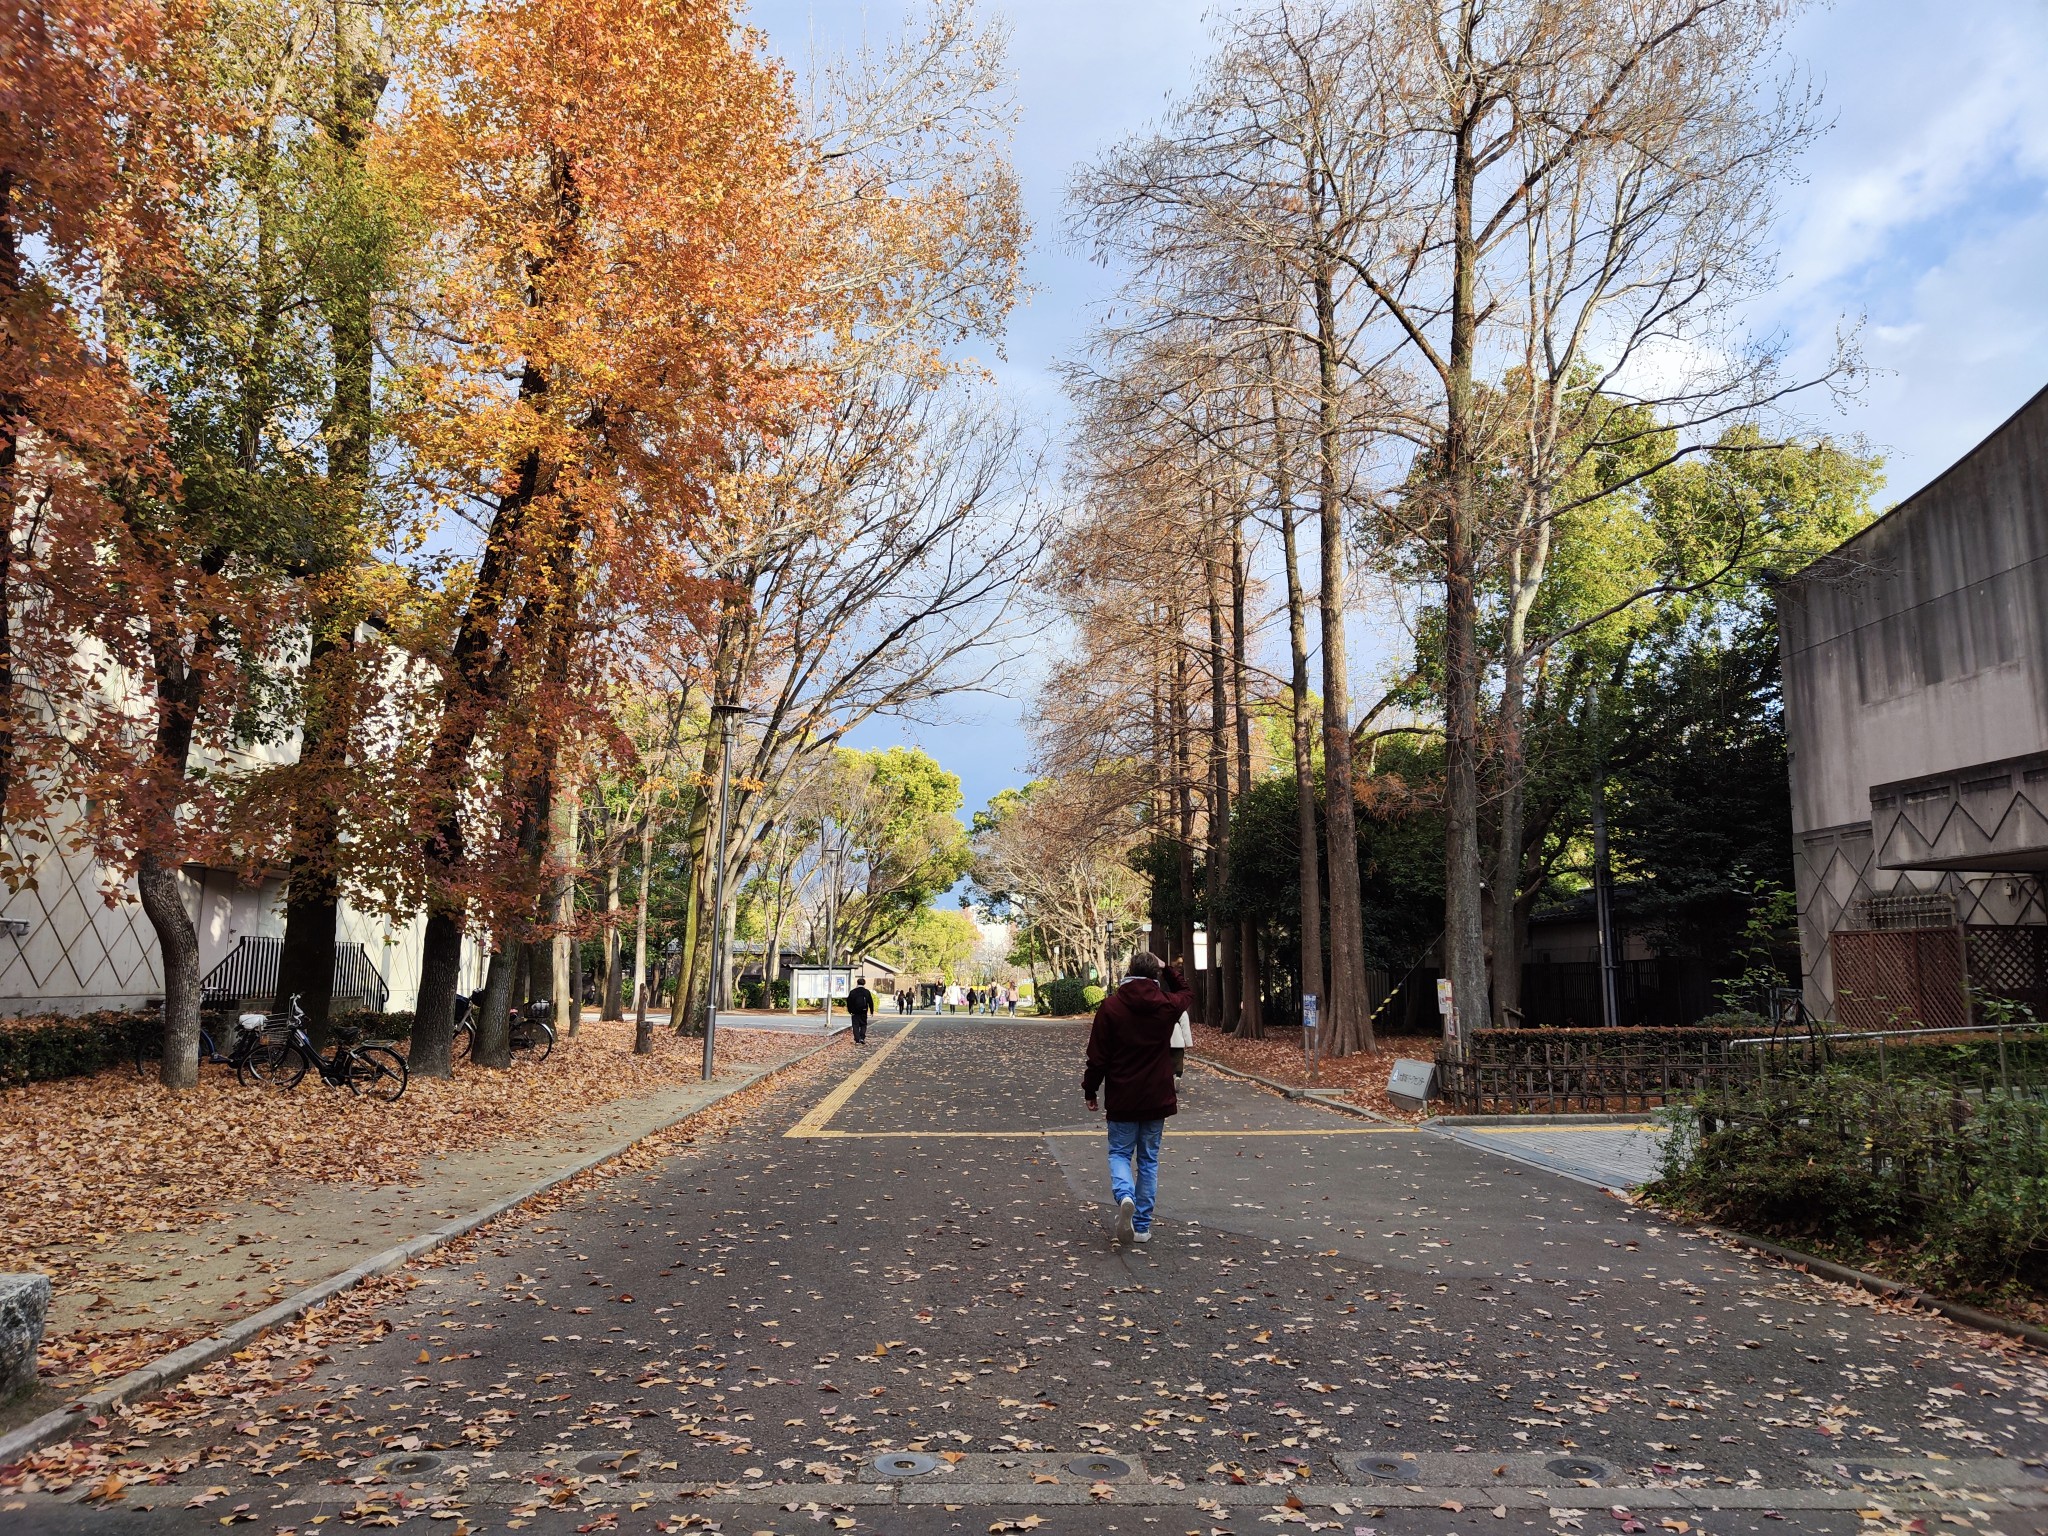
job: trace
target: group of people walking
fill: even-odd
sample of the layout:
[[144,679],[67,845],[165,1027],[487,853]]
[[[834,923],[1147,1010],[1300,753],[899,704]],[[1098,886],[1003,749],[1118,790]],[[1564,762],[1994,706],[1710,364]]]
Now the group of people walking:
[[932,1012],[966,1013],[993,1016],[1004,1013],[1014,1017],[1022,995],[1015,983],[978,987],[964,987],[954,983],[941,987],[927,987],[914,983],[905,983],[897,986],[890,995],[897,1013],[909,1014],[928,1006]]

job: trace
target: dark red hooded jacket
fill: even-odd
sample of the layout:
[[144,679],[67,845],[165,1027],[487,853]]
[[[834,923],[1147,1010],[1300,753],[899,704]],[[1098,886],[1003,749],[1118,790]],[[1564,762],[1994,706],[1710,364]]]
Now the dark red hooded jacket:
[[1131,1121],[1162,1119],[1177,1112],[1170,1040],[1175,1025],[1192,1004],[1192,995],[1175,969],[1166,966],[1159,981],[1128,977],[1098,1006],[1091,1029],[1083,1086],[1085,1098],[1094,1099],[1100,1086],[1107,1085],[1105,1112],[1108,1120]]

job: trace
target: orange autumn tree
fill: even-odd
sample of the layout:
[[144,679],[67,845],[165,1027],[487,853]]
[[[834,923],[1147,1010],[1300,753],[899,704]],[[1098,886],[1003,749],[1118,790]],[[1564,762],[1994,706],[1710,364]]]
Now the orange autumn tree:
[[807,392],[803,373],[778,364],[802,329],[816,243],[787,82],[721,4],[677,0],[479,0],[450,14],[405,92],[411,104],[395,150],[440,234],[405,349],[404,424],[433,504],[481,533],[480,551],[448,574],[444,639],[426,655],[437,677],[419,731],[415,833],[428,912],[412,1058],[415,1073],[447,1073],[463,930],[478,918],[497,936],[477,1059],[503,1065],[511,945],[530,934],[542,875],[540,851],[564,741],[596,726],[591,704],[634,633],[705,604],[711,584],[689,559],[690,529],[717,514],[713,488],[735,434],[771,429]]
[[53,818],[78,835],[66,805],[75,783],[71,738],[103,709],[118,657],[79,648],[78,637],[106,602],[107,541],[120,519],[112,488],[161,479],[162,408],[132,378],[105,301],[109,290],[151,282],[176,262],[169,212],[183,148],[173,86],[174,45],[190,22],[182,10],[141,0],[5,0],[0,6],[0,512],[0,806],[14,841],[3,862],[9,883],[33,877],[33,845],[46,839]]

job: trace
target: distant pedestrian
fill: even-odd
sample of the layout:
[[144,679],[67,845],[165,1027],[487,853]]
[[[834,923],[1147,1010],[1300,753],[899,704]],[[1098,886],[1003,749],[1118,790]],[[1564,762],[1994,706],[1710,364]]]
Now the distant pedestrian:
[[876,1009],[875,995],[866,987],[865,978],[861,976],[847,995],[846,1004],[855,1044],[865,1044],[869,1018]]
[[1083,1085],[1087,1108],[1096,1110],[1098,1090],[1106,1089],[1108,1161],[1117,1241],[1149,1242],[1156,1199],[1158,1163],[1166,1119],[1177,1112],[1172,1043],[1178,1022],[1194,1001],[1179,972],[1146,950],[1133,955],[1123,980],[1096,1010],[1089,1039]]
[[1008,1015],[1013,1018],[1015,1017],[1019,994],[1017,985],[1013,982],[1006,985],[1005,992],[1005,999]]

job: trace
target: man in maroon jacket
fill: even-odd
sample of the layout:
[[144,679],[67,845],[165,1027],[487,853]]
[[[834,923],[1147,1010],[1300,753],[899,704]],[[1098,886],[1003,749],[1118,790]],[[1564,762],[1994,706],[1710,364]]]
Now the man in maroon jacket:
[[1088,1110],[1096,1110],[1098,1089],[1107,1086],[1108,1159],[1118,1241],[1148,1242],[1156,1194],[1158,1160],[1165,1120],[1177,1110],[1171,1042],[1175,1025],[1193,1001],[1178,972],[1147,951],[1133,955],[1126,976],[1096,1010],[1088,1046],[1083,1088]]

